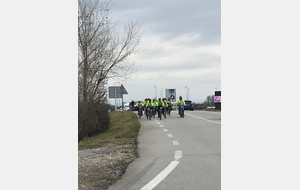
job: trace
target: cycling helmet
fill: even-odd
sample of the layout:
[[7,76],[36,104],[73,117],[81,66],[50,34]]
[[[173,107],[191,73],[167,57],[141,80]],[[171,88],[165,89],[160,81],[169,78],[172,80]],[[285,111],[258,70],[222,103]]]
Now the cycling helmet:
[[161,101],[161,98],[159,98],[159,101]]

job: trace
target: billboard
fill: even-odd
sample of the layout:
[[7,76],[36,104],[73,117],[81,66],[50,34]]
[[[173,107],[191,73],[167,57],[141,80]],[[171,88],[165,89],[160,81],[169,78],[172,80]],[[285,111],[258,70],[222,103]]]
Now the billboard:
[[176,102],[176,89],[165,89],[165,93],[167,100],[170,96],[170,98],[172,102]]
[[215,104],[215,109],[217,110],[221,110],[221,91],[215,91],[215,96],[214,100]]
[[221,96],[214,96],[214,102],[217,103],[221,103]]

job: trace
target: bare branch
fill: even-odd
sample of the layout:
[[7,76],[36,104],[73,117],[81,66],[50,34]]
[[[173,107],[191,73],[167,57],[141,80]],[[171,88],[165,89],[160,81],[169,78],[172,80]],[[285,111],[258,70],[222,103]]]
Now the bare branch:
[[106,95],[106,90],[105,85],[107,82],[108,78],[113,78],[118,77],[125,78],[137,70],[135,63],[129,60],[130,56],[137,53],[137,49],[140,39],[139,31],[140,27],[137,22],[130,22],[124,26],[123,38],[115,30],[117,26],[108,19],[110,4],[109,2],[100,5],[99,0],[79,0],[78,3],[78,89],[79,95],[78,97],[84,101],[105,101]]

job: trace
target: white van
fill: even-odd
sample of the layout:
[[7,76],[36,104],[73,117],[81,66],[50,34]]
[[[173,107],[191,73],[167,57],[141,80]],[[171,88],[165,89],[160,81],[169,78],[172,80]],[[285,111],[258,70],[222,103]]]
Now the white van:
[[125,103],[124,106],[124,110],[129,111],[127,110],[131,110],[130,109],[129,103]]

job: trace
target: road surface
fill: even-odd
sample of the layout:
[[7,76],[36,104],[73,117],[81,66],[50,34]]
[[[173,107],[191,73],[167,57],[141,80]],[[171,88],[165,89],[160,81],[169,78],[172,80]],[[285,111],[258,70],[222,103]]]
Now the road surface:
[[170,117],[159,119],[155,118],[150,121],[143,116],[140,120],[141,126],[138,138],[138,151],[139,157],[129,165],[121,180],[117,181],[109,190],[148,190],[152,189],[159,190],[164,190],[168,189],[173,190],[177,189],[182,190],[221,190],[221,112],[195,111],[185,111],[185,118],[180,118],[177,111],[173,111]]

